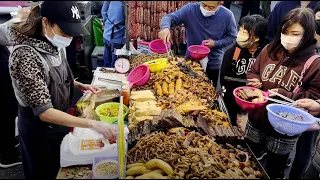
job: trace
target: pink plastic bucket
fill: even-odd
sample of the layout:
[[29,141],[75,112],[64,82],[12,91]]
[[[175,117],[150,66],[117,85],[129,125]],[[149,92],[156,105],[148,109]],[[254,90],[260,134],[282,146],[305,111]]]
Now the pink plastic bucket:
[[208,47],[204,46],[204,43],[200,44],[202,45],[193,45],[188,47],[188,50],[191,57],[196,60],[200,60],[204,58],[209,55],[210,49]]
[[150,78],[150,71],[148,66],[144,64],[139,66],[138,66],[131,71],[128,76],[127,79],[129,81],[130,85],[131,88],[133,85],[138,86],[142,86],[146,84]]
[[159,54],[164,54],[168,53],[167,50],[169,51],[171,50],[171,45],[169,42],[167,45],[167,49],[166,48],[165,44],[164,44],[163,40],[159,39],[155,40],[154,40],[149,43],[149,48],[152,53]]
[[[247,101],[244,100],[237,96],[237,92],[242,89],[245,88],[249,88],[253,90],[257,89],[258,88],[243,86],[245,87],[240,87],[236,88],[233,92],[233,94],[235,98],[236,103],[244,110],[247,111],[251,111],[257,108],[259,108],[263,106],[267,103],[268,100],[264,99],[264,101],[262,102],[255,103]],[[270,93],[262,91],[259,89],[257,90],[261,91],[264,96],[268,96]]]

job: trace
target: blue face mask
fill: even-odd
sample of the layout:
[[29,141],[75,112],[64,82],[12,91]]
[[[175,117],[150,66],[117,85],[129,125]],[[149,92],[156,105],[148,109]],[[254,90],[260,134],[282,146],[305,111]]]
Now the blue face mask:
[[64,48],[69,46],[72,40],[72,39],[64,37],[59,35],[55,34],[51,26],[50,27],[54,35],[52,39],[47,36],[47,31],[45,35],[45,36],[48,40],[49,41],[55,46],[59,48]]

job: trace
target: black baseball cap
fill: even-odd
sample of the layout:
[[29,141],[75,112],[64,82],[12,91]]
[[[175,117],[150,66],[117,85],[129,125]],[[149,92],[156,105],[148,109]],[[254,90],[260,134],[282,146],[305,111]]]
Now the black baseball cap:
[[83,24],[81,23],[80,10],[78,6],[75,1],[44,1],[44,2],[40,4],[40,10],[41,16],[45,17],[51,22],[52,22],[56,23],[65,34],[69,36],[76,37],[80,36],[89,35],[89,33]]

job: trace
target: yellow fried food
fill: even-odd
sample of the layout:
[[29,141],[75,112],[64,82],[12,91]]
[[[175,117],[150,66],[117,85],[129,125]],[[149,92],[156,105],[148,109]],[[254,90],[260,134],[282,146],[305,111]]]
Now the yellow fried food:
[[163,82],[162,89],[163,95],[168,95],[169,91],[168,93],[168,84],[165,82]]
[[146,166],[147,168],[153,170],[151,169],[156,169],[158,168],[162,170],[168,175],[172,175],[173,173],[173,169],[169,164],[164,161],[160,159],[153,159],[149,161],[146,164]]
[[182,89],[182,79],[178,78],[176,81],[176,89],[175,87],[176,91],[178,91]]
[[156,92],[158,96],[163,96],[162,89],[162,88],[159,82],[155,82]]
[[259,98],[256,98],[252,100],[253,103],[257,103],[259,100]]
[[162,170],[158,171],[160,170],[158,169],[147,173],[140,176],[137,176],[136,179],[165,179],[165,178],[161,173]]
[[259,97],[257,101],[258,102],[263,102],[264,101],[264,97],[261,91],[257,89],[256,90],[255,88],[254,93],[258,95]]
[[126,169],[131,169],[132,167],[141,166],[145,166],[145,163],[134,163],[132,164],[128,164],[126,167]]
[[124,179],[135,179],[134,176],[128,176]]
[[175,82],[171,81],[173,82],[170,82],[169,87],[169,94],[174,94],[175,90],[174,87],[175,89]]
[[148,170],[145,166],[136,166],[134,167],[133,167],[127,170],[126,174],[128,175],[126,176],[132,176],[141,175],[152,171]]

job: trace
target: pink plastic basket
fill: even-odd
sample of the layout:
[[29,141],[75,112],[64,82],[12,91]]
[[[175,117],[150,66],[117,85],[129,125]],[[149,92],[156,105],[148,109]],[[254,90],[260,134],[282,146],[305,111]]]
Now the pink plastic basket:
[[[149,48],[151,52],[158,54],[164,54],[168,53],[165,45],[163,41],[164,40],[158,39],[156,40],[154,40],[149,43]],[[169,42],[167,45],[168,51],[172,50],[171,49],[171,45]]]
[[208,47],[204,46],[204,42],[203,41],[201,45],[193,45],[188,47],[188,50],[191,57],[196,60],[200,60],[206,57],[210,53],[210,49]]
[[138,86],[142,86],[146,84],[150,78],[150,71],[148,66],[144,64],[139,66],[138,66],[131,71],[128,76],[127,79],[129,81],[131,88],[133,85]]
[[[233,94],[235,98],[236,103],[244,110],[247,111],[251,111],[257,108],[263,107],[267,102],[268,100],[266,99],[265,98],[263,102],[261,102],[255,103],[247,101],[244,100],[237,96],[237,92],[242,89],[245,88],[249,88],[253,90],[257,89],[258,88],[243,86],[245,87],[240,87],[236,88],[233,92]],[[264,96],[268,96],[268,94],[266,92],[262,91],[259,89],[257,90],[261,91]]]

